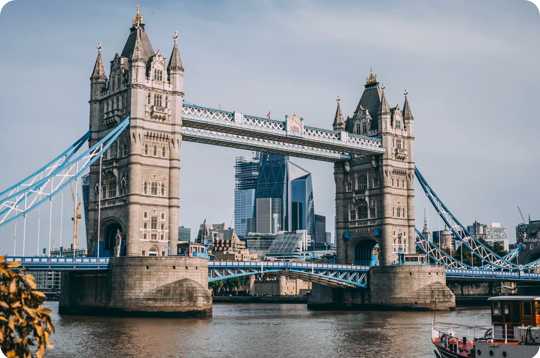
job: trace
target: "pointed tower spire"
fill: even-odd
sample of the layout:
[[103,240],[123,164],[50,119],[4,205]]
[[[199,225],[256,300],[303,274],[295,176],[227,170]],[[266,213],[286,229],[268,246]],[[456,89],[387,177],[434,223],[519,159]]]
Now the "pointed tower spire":
[[131,55],[131,60],[133,61],[141,59],[144,59],[143,46],[141,36],[141,31],[140,27],[136,27],[135,30],[136,31],[135,38],[135,43],[133,48],[133,52]]
[[378,123],[379,131],[386,132],[390,131],[392,126],[391,121],[391,112],[390,107],[387,101],[385,93],[385,87],[384,82],[381,87],[381,95],[380,104],[377,117],[378,117]]
[[410,121],[414,120],[414,118],[412,114],[408,100],[408,92],[406,88],[404,93],[405,97],[405,101],[403,109],[403,115],[404,121]]
[[94,68],[91,78],[91,80],[102,80],[106,81],[107,78],[102,60],[101,52],[102,48],[101,43],[100,41],[97,48],[98,50],[98,54]]
[[340,105],[340,98],[338,94],[337,101],[337,106],[336,113],[333,125],[334,130],[337,131],[341,131],[345,130],[345,122],[343,118],[342,111]]
[[174,45],[170,59],[168,66],[168,70],[171,71],[184,71],[184,70],[178,48],[178,31],[175,31],[175,35],[173,36],[174,40]]
[[391,113],[390,108],[386,98],[385,91],[385,86],[383,82],[381,88],[382,89],[381,106],[380,104],[379,110],[379,114],[384,115],[388,114],[389,116]]

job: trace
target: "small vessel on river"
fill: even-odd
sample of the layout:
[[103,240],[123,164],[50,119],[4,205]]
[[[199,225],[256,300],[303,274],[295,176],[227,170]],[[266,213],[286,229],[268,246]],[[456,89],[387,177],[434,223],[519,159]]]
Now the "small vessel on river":
[[492,323],[491,327],[482,327],[453,324],[434,321],[432,329],[432,342],[435,347],[434,352],[437,358],[527,358],[540,357],[540,297],[532,296],[499,296],[489,298],[491,305],[491,313]]

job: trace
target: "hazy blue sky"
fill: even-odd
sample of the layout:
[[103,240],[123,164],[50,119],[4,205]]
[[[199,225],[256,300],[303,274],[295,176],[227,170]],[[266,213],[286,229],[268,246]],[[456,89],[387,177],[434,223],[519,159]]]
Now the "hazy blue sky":
[[[338,93],[345,116],[351,115],[359,100],[371,65],[385,86],[390,105],[403,104],[403,92],[406,87],[415,120],[416,164],[447,205],[467,225],[475,220],[485,223],[500,222],[507,227],[512,241],[518,217],[517,205],[534,219],[540,219],[538,180],[540,176],[538,153],[540,126],[538,115],[540,35],[540,14],[534,5],[524,0],[303,1],[144,1],[140,3],[149,36],[155,50],[160,49],[169,58],[175,29],[179,32],[179,47],[185,69],[185,99],[197,104],[263,116],[271,109],[274,119],[296,112],[311,126],[331,128]],[[55,156],[88,129],[89,78],[96,58],[98,41],[102,42],[106,70],[115,53],[123,50],[137,1],[43,1],[17,0],[7,4],[0,14],[0,153],[0,189],[6,188]],[[212,222],[233,223],[234,158],[249,152],[184,142],[181,151],[181,224],[196,230],[205,217]],[[333,231],[334,191],[332,164],[297,159],[293,160],[314,174],[315,213],[326,215],[329,229]],[[2,252],[12,249],[13,228],[0,231]],[[421,228],[425,199],[417,185],[416,222]],[[31,228],[27,250],[35,250],[35,228]],[[431,211],[429,224],[433,230],[440,225]],[[49,236],[44,224],[42,240]],[[52,233],[57,244],[58,229]],[[65,223],[67,232],[72,221]]]

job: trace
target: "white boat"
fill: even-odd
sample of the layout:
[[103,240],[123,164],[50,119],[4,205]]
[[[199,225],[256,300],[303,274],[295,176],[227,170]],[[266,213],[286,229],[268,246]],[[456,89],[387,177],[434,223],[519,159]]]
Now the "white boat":
[[438,322],[434,322],[432,328],[432,342],[435,347],[434,352],[437,358],[484,358],[540,358],[540,297],[532,296],[498,296],[489,298],[491,305],[491,313],[492,323],[491,327],[482,327]]

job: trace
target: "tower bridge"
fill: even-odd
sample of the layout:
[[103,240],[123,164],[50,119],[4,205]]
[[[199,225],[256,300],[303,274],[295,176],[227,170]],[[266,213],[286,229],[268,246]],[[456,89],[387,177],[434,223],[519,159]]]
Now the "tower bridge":
[[[91,80],[89,132],[45,166],[0,194],[0,228],[19,224],[20,250],[23,256],[17,256],[17,237],[15,233],[13,255],[7,260],[14,260],[33,270],[62,270],[64,302],[60,304],[66,313],[84,309],[138,312],[209,313],[212,305],[207,288],[207,282],[234,277],[267,273],[297,277],[317,283],[310,297],[313,306],[383,304],[392,307],[432,308],[434,298],[438,308],[451,308],[454,304],[453,295],[446,286],[446,278],[475,280],[540,281],[537,271],[540,261],[518,265],[514,262],[519,249],[504,257],[499,257],[467,231],[445,205],[415,166],[414,120],[406,89],[402,107],[389,105],[384,86],[371,71],[358,104],[351,116],[343,117],[339,97],[331,130],[311,127],[295,114],[284,121],[199,106],[184,101],[183,68],[176,34],[169,59],[153,49],[141,15],[137,12],[123,50],[115,55],[107,75],[103,62],[100,42]],[[277,153],[334,163],[336,213],[337,265],[322,265],[281,262],[211,262],[198,258],[179,257],[174,254],[178,243],[180,149],[183,141]],[[90,257],[82,259],[29,257],[26,253],[27,214],[45,204],[50,206],[51,226],[54,200],[70,184],[78,180],[89,171],[87,245]],[[450,256],[415,229],[414,210],[414,186],[415,178],[441,218],[465,248],[482,261],[482,267],[472,267]],[[418,252],[428,258],[430,265],[401,265],[405,256],[416,256]],[[353,264],[372,262],[372,252],[377,245],[380,249],[379,268]],[[52,231],[50,227],[48,241],[50,255]],[[89,150],[81,148],[88,140]]]

